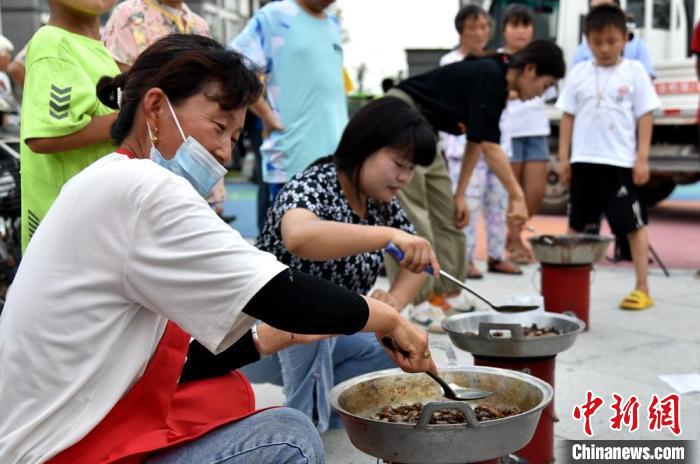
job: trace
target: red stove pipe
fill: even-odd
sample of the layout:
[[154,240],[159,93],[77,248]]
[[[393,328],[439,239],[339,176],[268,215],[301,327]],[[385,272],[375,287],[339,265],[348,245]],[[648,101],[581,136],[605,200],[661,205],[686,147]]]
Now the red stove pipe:
[[585,323],[585,331],[589,328],[590,273],[592,266],[588,264],[582,265],[558,265],[542,263],[541,276],[541,292],[543,296],[545,312],[566,313],[570,312]]
[[[527,460],[528,464],[546,464],[554,462],[554,422],[558,421],[554,408],[554,396],[551,402],[543,411],[532,439],[527,446],[513,453],[518,456]],[[555,374],[555,356],[532,358],[505,358],[473,355],[475,365],[502,368],[521,372],[532,375],[548,383],[554,388]]]

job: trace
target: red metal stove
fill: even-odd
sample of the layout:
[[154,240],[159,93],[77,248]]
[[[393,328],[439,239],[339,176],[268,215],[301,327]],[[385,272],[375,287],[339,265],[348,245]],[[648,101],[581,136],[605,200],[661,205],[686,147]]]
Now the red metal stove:
[[544,300],[544,306],[546,311],[573,315],[584,322],[589,329],[590,272],[592,268],[592,264],[603,257],[613,237],[582,234],[556,236],[540,235],[529,239],[534,255],[541,264],[541,290]]

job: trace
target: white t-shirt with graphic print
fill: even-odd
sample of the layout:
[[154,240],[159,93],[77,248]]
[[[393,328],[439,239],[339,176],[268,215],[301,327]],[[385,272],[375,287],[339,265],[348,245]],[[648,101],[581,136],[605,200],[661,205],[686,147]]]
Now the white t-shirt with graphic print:
[[556,106],[560,109],[574,116],[571,163],[582,162],[610,165],[626,168],[633,167],[636,157],[636,138],[637,118],[661,106],[650,78],[643,65],[636,60],[622,59],[617,65],[606,67],[598,66],[592,61],[581,62],[570,71]]

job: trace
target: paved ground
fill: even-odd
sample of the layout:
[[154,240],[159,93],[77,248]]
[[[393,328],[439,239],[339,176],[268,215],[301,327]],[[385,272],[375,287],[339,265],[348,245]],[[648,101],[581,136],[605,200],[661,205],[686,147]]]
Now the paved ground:
[[[648,431],[646,407],[653,394],[663,397],[674,391],[657,377],[662,374],[700,373],[700,280],[693,275],[700,266],[700,248],[698,244],[700,220],[700,199],[694,189],[683,190],[652,212],[651,243],[671,270],[671,278],[664,277],[657,267],[652,268],[650,282],[657,304],[655,308],[641,312],[627,312],[617,309],[617,304],[633,285],[633,273],[627,264],[613,265],[602,261],[593,275],[591,298],[590,330],[580,336],[573,347],[557,357],[555,406],[560,419],[555,428],[556,439],[586,439],[581,422],[574,420],[572,412],[575,405],[584,403],[587,389],[606,400],[605,406],[593,417],[594,439],[670,439],[675,437],[669,430]],[[494,296],[510,294],[538,294],[538,265],[524,267],[525,275],[517,277],[486,274],[483,281],[471,281],[475,290]],[[232,200],[226,206],[226,211],[240,216],[234,225],[246,238],[256,235],[254,211],[255,189],[251,184],[228,184]],[[609,427],[611,396],[615,392],[626,398],[636,394],[640,402],[640,429],[633,433],[612,431]],[[343,430],[335,430],[323,434],[329,464],[376,463],[375,459],[360,452],[352,446]],[[700,393],[681,395],[681,439],[700,440]],[[542,233],[562,233],[566,227],[566,219],[560,216],[537,216],[531,224]],[[284,400],[281,388],[269,385],[255,385],[259,406],[281,405]],[[459,363],[472,366],[473,360],[470,354],[457,350]],[[486,256],[483,237],[478,242],[479,260]],[[443,354],[435,352],[438,363],[447,363]],[[386,286],[386,281],[380,281],[378,286]],[[447,336],[434,334],[435,339]]]

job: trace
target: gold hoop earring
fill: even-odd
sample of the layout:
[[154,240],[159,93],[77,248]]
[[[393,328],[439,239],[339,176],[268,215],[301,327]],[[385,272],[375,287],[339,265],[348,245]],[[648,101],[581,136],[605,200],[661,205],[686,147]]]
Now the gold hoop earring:
[[154,146],[158,144],[159,140],[158,136],[157,129],[154,129],[151,134],[150,138],[152,143]]

